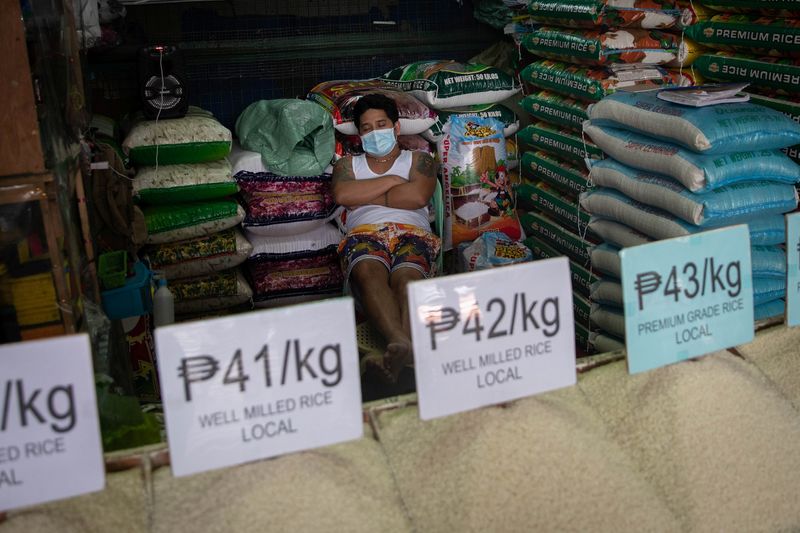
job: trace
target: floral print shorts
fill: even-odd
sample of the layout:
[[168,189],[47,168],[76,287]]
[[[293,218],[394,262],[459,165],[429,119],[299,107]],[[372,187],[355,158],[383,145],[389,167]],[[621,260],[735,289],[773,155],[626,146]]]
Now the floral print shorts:
[[355,264],[364,259],[380,260],[390,272],[403,267],[415,268],[427,276],[431,275],[441,244],[437,236],[414,225],[388,223],[362,225],[351,230],[340,244],[338,249],[342,264],[342,269],[345,274],[345,279],[349,279],[350,272]]

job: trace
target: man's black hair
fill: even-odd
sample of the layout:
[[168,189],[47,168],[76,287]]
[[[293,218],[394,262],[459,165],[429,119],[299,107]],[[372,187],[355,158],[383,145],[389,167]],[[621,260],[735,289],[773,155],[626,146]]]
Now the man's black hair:
[[360,129],[360,118],[363,113],[370,109],[379,109],[384,111],[392,123],[397,123],[399,116],[398,110],[395,102],[390,98],[381,94],[367,94],[359,99],[355,105],[353,112],[355,125]]

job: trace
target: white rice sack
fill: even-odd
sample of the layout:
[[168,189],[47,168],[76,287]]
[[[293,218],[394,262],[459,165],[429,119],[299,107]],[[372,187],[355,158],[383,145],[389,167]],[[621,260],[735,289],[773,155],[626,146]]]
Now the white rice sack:
[[[797,496],[800,491],[800,419],[797,412],[753,364],[724,351],[696,359],[629,376],[623,361],[599,367],[582,375],[578,385],[603,421],[612,439],[620,445],[637,465],[681,524],[681,531],[714,532],[792,531],[800,524],[800,508]],[[606,531],[610,529],[595,525],[592,529]],[[644,526],[633,529],[644,531]]]
[[510,403],[502,407],[490,407],[427,421],[420,420],[417,409],[412,407],[380,412],[377,421],[379,436],[414,529],[426,533],[467,533],[549,531],[676,531],[676,518],[664,511],[660,498],[637,470],[630,468],[631,459],[619,452],[619,446],[610,444],[605,429],[577,389],[571,387]]
[[228,159],[231,165],[233,176],[241,172],[259,173],[266,172],[270,172],[264,163],[260,152],[244,150],[238,142],[234,141]]
[[246,231],[246,235],[252,246],[250,257],[256,259],[262,256],[289,254],[308,251],[317,251],[333,246],[338,246],[344,235],[335,224],[326,223],[305,233],[295,235],[272,237]]
[[624,341],[608,334],[604,332],[596,331],[589,332],[589,342],[599,354],[608,352],[621,351],[625,349],[625,345]]
[[237,306],[249,301],[253,295],[252,290],[240,270],[236,268],[204,276],[183,279],[169,285],[175,299],[175,314],[182,314],[221,310]]
[[232,176],[231,164],[225,159],[217,161],[193,164],[162,165],[157,167],[140,167],[133,182],[133,195],[143,203],[158,204],[167,204],[206,200],[220,198],[236,194],[238,187]]
[[188,277],[198,276],[232,268],[244,262],[254,249],[246,237],[236,228],[231,228],[211,235],[182,241],[148,246],[144,250],[152,269],[163,272],[164,277],[169,280]]
[[614,280],[604,279],[593,283],[590,292],[590,300],[602,305],[620,308],[624,305],[624,301],[622,291],[622,286],[620,282]]
[[785,148],[800,143],[800,125],[778,111],[759,105],[747,102],[698,107],[687,106],[664,101],[657,97],[658,91],[636,92],[619,91],[590,106],[588,112],[591,122],[598,126],[610,126],[633,131],[676,144],[695,152],[709,154],[723,154],[733,152],[770,150]]
[[703,192],[745,181],[765,180],[794,184],[800,181],[800,167],[790,160],[785,154],[778,150],[744,151],[715,156],[698,154],[677,146],[632,132],[609,127],[596,126],[591,120],[584,123],[584,131],[601,150],[618,161],[631,167],[671,177],[682,183],[685,187],[694,192]]
[[598,303],[592,303],[590,314],[590,319],[591,323],[599,328],[608,332],[620,338],[625,338],[625,319],[623,309],[606,305],[602,305]]
[[593,247],[590,252],[592,269],[608,275],[612,276],[618,280],[621,279],[621,262],[619,256],[620,247],[607,243],[603,243]]
[[589,229],[613,247],[620,248],[635,246],[652,242],[653,239],[630,227],[612,220],[596,217],[592,217],[588,225]]
[[215,201],[200,202],[172,205],[163,205],[147,206],[142,209],[145,219],[148,235],[146,242],[150,244],[157,244],[174,242],[213,234],[233,227],[241,223],[245,216],[245,211],[238,203],[232,200],[213,200]]
[[409,92],[422,102],[435,109],[449,109],[467,106],[498,103],[521,91],[521,87],[516,77],[494,67],[480,64],[466,64],[448,60],[415,62],[394,69],[382,76],[379,80],[404,91]]
[[[580,207],[594,216],[611,219],[631,227],[650,237],[657,240],[694,234],[705,230],[696,226],[691,225],[662,210],[639,203],[612,189],[599,188],[580,194]],[[785,230],[783,226],[783,217],[779,215],[769,215],[747,221],[750,231],[752,244],[779,244],[785,237]]]
[[731,225],[751,218],[755,215],[781,214],[795,210],[798,200],[797,191],[792,184],[764,181],[750,181],[738,183],[702,193],[693,193],[676,180],[631,168],[611,159],[607,159],[593,164],[589,176],[595,185],[612,188],[639,202],[662,209],[691,224],[703,227],[715,227]]

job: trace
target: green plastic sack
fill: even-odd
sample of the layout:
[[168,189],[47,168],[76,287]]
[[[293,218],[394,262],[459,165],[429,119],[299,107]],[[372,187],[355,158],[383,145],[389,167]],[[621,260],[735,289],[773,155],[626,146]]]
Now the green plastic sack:
[[237,119],[235,129],[241,145],[245,150],[259,152],[265,165],[272,173],[288,176],[316,176],[322,174],[331,162],[335,149],[335,140],[333,123],[329,114],[320,106],[310,101],[287,99],[257,101],[247,107]]

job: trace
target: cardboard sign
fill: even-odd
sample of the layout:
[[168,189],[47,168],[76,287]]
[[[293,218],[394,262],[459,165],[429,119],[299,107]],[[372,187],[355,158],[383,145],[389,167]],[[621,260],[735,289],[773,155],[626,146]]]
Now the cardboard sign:
[[69,497],[104,489],[105,471],[98,419],[91,351],[88,335],[82,334],[0,346],[0,511]]
[[482,271],[415,282],[409,286],[409,305],[420,413],[421,419],[430,419],[515,399],[576,384],[574,331],[571,284],[568,260],[562,257]]
[[793,213],[786,216],[786,230],[787,242],[786,246],[787,260],[787,277],[786,322],[788,326],[795,326],[800,325],[800,213]]
[[327,301],[163,327],[156,330],[156,344],[173,474],[181,476],[359,438],[363,433],[359,368],[352,298]]
[[633,374],[751,341],[754,335],[754,314],[750,241],[747,225],[738,226],[626,248],[620,251],[624,304],[628,371]]

